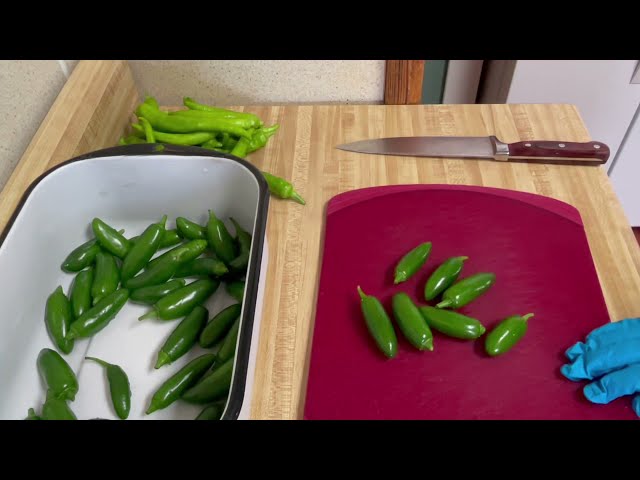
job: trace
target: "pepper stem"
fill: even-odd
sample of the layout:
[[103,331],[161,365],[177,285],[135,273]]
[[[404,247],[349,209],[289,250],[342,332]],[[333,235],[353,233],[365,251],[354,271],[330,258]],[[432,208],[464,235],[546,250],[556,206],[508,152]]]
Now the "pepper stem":
[[139,317],[139,320],[152,319],[157,319],[158,317],[157,312],[154,310],[152,310]]
[[465,261],[469,259],[469,257],[465,256],[461,256],[459,257],[458,257],[460,261]]
[[357,288],[357,289],[360,296],[363,301],[366,297],[366,295],[363,291],[359,285]]
[[442,301],[436,305],[436,308],[444,308],[448,307],[452,304],[451,300],[447,299]]
[[168,218],[166,214],[165,214],[157,224],[163,227],[167,226],[166,225],[166,222]]
[[106,368],[110,366],[110,364],[100,359],[93,357],[85,357],[85,360],[90,360],[95,362]]
[[534,314],[532,313],[527,314],[522,316],[523,321],[525,321],[526,322],[529,318],[534,317]]
[[292,193],[291,197],[292,199],[293,200],[302,205],[306,205],[306,203],[304,199],[294,190]]

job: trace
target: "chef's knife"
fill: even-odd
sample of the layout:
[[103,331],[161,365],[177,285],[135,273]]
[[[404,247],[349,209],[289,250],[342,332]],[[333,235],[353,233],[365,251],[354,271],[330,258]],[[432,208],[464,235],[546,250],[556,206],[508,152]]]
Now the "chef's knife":
[[503,143],[494,136],[482,137],[461,137],[422,136],[418,137],[397,137],[363,140],[336,146],[340,149],[359,153],[406,156],[460,158],[471,159],[491,159],[499,161],[509,161],[581,165],[598,165],[606,162],[610,154],[609,148],[605,143],[592,141],[583,143],[563,141],[545,141],[533,140],[511,143]]

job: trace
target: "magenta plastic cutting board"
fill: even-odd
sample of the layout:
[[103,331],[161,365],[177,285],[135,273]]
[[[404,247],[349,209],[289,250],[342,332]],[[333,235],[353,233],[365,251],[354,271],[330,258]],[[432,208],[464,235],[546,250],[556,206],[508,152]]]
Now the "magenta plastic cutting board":
[[[507,190],[464,186],[412,185],[369,188],[340,194],[328,203],[321,273],[304,412],[304,419],[635,419],[628,397],[603,405],[593,405],[582,396],[582,383],[568,381],[558,372],[565,360],[563,351],[597,327],[610,321],[579,213],[573,206],[546,197]],[[483,352],[483,341],[460,341],[434,332],[434,352],[419,352],[410,346],[394,323],[399,340],[399,355],[390,361],[380,354],[366,329],[356,288],[359,284],[366,293],[377,296],[391,315],[391,295],[406,290],[417,303],[423,303],[423,287],[429,275],[446,257],[468,255],[461,278],[482,271],[494,272],[498,279],[490,291],[459,311],[480,320],[489,329],[506,316],[534,312],[526,337],[512,350],[501,357],[489,358]],[[426,266],[406,283],[393,286],[393,267],[406,252],[425,240],[434,244]]]

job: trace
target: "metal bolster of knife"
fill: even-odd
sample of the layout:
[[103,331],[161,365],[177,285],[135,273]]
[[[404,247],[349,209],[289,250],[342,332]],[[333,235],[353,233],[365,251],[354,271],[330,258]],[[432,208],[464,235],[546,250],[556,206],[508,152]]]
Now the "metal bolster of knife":
[[507,143],[502,142],[498,140],[496,136],[489,136],[493,147],[494,153],[494,159],[498,161],[509,161],[509,147]]

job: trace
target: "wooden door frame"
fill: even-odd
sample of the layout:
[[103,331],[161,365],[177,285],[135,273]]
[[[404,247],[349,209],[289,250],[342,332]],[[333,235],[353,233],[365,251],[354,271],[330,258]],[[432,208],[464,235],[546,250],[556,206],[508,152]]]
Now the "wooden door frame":
[[423,85],[425,60],[386,60],[384,102],[384,104],[393,105],[420,104],[422,99],[422,93]]

